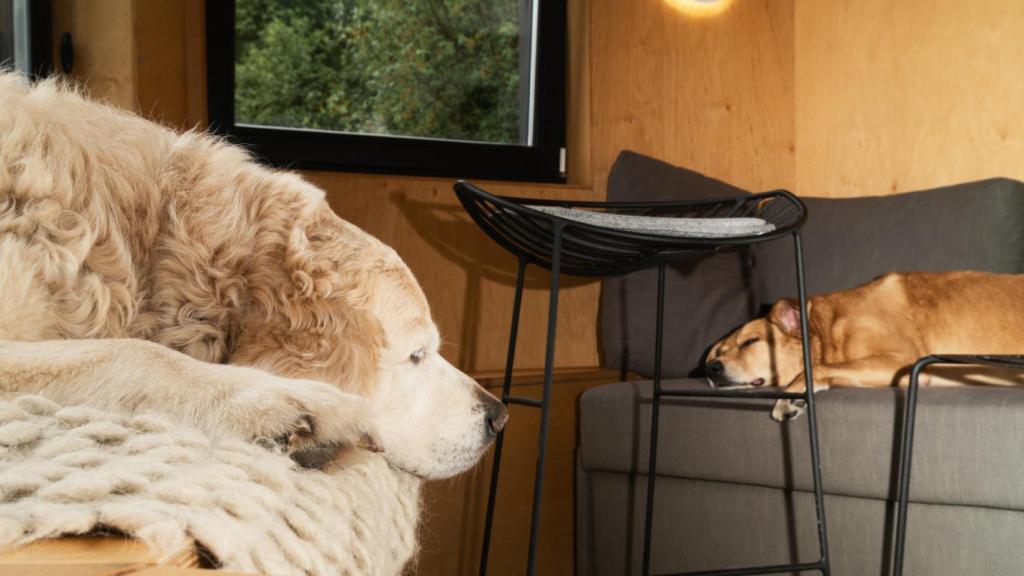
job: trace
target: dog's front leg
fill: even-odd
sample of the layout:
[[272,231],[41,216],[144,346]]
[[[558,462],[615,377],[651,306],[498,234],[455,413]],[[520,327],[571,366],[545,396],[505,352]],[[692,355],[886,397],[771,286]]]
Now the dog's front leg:
[[[771,414],[772,419],[780,422],[796,418],[802,414],[806,408],[806,401],[801,399],[781,399],[776,401]],[[804,393],[806,390],[806,381],[805,372],[801,371],[782,391],[789,393]],[[815,368],[813,372],[814,378],[814,391],[828,390],[827,379],[823,378],[819,372],[819,368]]]
[[[826,390],[832,387],[879,387],[890,386],[901,370],[913,363],[914,354],[886,353],[844,362],[839,362],[814,366],[813,371],[815,391]],[[778,421],[788,420],[798,417],[805,410],[805,400],[778,400],[772,412],[772,418]],[[786,392],[803,393],[806,389],[804,372],[801,371],[785,389]]]
[[206,363],[148,341],[127,339],[65,340],[37,342],[0,341],[0,393],[7,397],[28,393],[41,394],[61,403],[78,404],[132,413],[155,411],[192,423],[214,434],[230,434],[250,438],[265,438],[284,443],[293,450],[302,450],[314,445],[363,445],[372,448],[378,444],[375,429],[366,400],[321,382],[283,378],[252,368]]

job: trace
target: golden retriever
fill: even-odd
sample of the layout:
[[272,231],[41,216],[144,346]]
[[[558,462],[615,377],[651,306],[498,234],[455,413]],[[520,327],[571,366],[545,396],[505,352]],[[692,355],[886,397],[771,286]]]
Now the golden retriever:
[[[892,273],[859,287],[810,298],[807,305],[812,367],[815,391],[836,387],[883,387],[906,382],[908,370],[919,358],[931,354],[1024,354],[1024,276],[962,271],[941,273]],[[806,388],[802,357],[800,312],[796,301],[785,299],[776,302],[767,317],[751,321],[711,347],[704,362],[710,384],[717,388],[757,388],[763,386],[784,386],[787,392],[804,392]],[[1018,383],[1006,371],[963,367],[934,370],[922,378],[922,385],[1007,384]],[[797,417],[803,410],[803,400],[777,400],[771,418],[781,421]]]
[[382,450],[391,465],[427,479],[451,476],[472,466],[508,419],[506,407],[438,354],[440,339],[425,298],[411,271],[392,249],[332,213],[321,191],[294,174],[261,167],[239,148],[198,132],[177,133],[128,113],[92,102],[53,79],[32,86],[16,74],[0,74],[0,394],[40,393],[59,401],[128,411],[157,410],[215,433],[275,439],[298,451],[315,446],[362,446]]

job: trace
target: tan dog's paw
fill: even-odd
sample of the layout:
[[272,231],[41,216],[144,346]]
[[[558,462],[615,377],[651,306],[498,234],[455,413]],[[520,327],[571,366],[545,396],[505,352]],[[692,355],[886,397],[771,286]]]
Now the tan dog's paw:
[[377,452],[381,444],[368,402],[359,396],[342,392],[327,384],[315,381],[281,378],[261,373],[259,378],[251,381],[232,397],[230,414],[232,427],[242,434],[255,439],[270,441],[282,446],[290,453],[321,447],[358,447]]
[[794,419],[798,417],[805,411],[806,405],[806,401],[798,399],[794,400],[777,400],[771,413],[771,418],[776,421],[781,422]]

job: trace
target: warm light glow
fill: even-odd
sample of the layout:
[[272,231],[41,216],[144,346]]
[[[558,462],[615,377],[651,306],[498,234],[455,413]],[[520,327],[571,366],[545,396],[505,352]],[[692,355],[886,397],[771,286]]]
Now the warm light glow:
[[722,13],[731,5],[733,0],[664,0],[671,6],[675,8],[682,13],[690,16],[707,17],[715,16]]

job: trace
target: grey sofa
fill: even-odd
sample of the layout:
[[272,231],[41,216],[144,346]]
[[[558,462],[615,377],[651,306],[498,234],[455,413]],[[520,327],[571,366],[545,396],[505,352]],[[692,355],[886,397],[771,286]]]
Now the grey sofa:
[[[814,561],[818,554],[805,418],[781,424],[769,419],[770,402],[669,398],[662,405],[652,560],[654,573]],[[930,576],[1024,574],[1024,389],[976,387],[924,390],[920,399],[905,573]],[[810,217],[804,229],[808,290],[812,294],[852,287],[887,271],[977,269],[1008,273],[1024,273],[1024,183],[995,179],[914,193],[857,199],[806,198]],[[833,574],[840,576],[886,575],[889,569],[903,391],[898,389],[835,389],[818,396],[823,475]],[[639,574],[649,438],[650,381],[638,380],[592,388],[581,397],[577,484],[577,574]],[[791,242],[781,239],[744,253],[715,255],[674,267],[669,276],[665,342],[667,387],[705,387],[696,370],[706,347],[779,297],[796,295]],[[600,323],[606,363],[630,372],[649,376],[653,362],[655,270],[604,280]],[[609,200],[686,198],[743,194],[743,190],[627,151],[618,159],[609,178]]]

